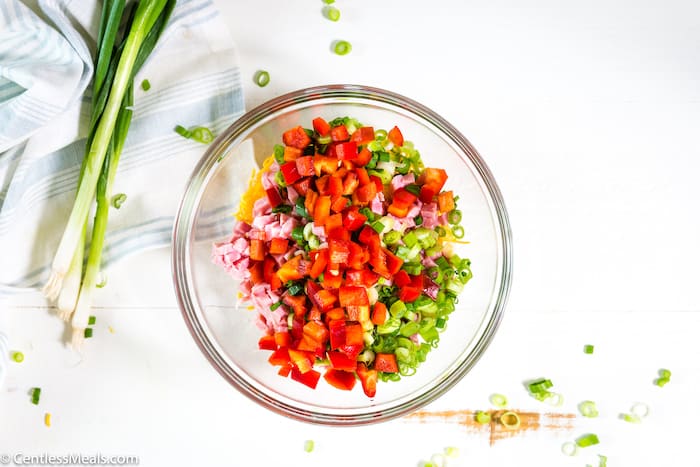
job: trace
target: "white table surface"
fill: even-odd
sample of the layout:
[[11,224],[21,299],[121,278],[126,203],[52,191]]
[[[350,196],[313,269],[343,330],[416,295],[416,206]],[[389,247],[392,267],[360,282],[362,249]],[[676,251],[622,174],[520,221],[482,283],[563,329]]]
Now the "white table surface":
[[[415,465],[452,445],[461,452],[449,465],[509,466],[514,465],[574,466],[597,465],[596,453],[608,455],[608,466],[700,466],[696,454],[700,385],[700,208],[700,59],[700,3],[693,1],[463,1],[337,0],[342,19],[336,24],[321,17],[322,1],[233,2],[217,0],[239,50],[248,108],[292,89],[327,83],[358,83],[386,88],[413,98],[440,113],[464,133],[487,160],[503,192],[513,227],[515,268],[511,297],[502,327],[482,360],[464,380],[425,411],[489,409],[488,394],[504,392],[515,410],[576,414],[576,403],[588,398],[597,401],[601,414],[597,419],[574,418],[569,429],[540,428],[490,445],[487,432],[468,429],[454,417],[422,424],[410,417],[368,427],[338,429],[304,424],[269,413],[235,391],[211,368],[192,341],[174,300],[167,249],[140,254],[113,267],[96,303],[97,326],[81,359],[63,345],[65,329],[38,293],[12,297],[0,305],[0,327],[10,335],[10,348],[24,351],[25,363],[13,364],[0,398],[0,454],[75,454],[136,455],[145,466],[224,465],[304,466]],[[563,407],[547,407],[527,396],[521,382],[537,376],[549,376],[566,399]],[[589,431],[599,434],[601,444],[569,459],[560,452],[561,444]],[[617,419],[637,401],[650,405],[650,415],[638,426]],[[334,39],[349,39],[354,49],[347,57],[334,56],[328,49]],[[671,368],[672,381],[662,389],[652,385],[658,368]],[[257,69],[269,70],[272,82],[264,89],[253,85],[252,76]],[[29,404],[28,389],[42,386],[41,405]],[[307,438],[316,441],[312,454],[302,450]],[[583,355],[582,346],[594,343],[595,354]],[[52,413],[52,427],[43,426],[44,412]]]

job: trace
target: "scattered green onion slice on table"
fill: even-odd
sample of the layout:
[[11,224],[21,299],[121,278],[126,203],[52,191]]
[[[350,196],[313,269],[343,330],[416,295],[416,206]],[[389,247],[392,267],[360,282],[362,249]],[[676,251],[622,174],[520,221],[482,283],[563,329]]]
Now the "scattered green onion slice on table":
[[304,451],[308,453],[312,452],[314,449],[314,441],[312,440],[306,440],[304,444]]
[[516,412],[509,411],[500,415],[499,420],[503,426],[507,429],[512,430],[517,430],[520,426],[520,419]]
[[326,4],[332,4],[336,1],[334,0],[324,0],[322,1]]
[[578,447],[588,447],[594,445],[599,444],[599,440],[596,434],[590,433],[581,436],[575,440]]
[[487,424],[491,422],[491,416],[488,412],[480,411],[476,413],[475,417],[476,421],[480,424]]
[[649,407],[647,404],[643,403],[635,403],[630,409],[631,414],[640,418],[645,418],[649,413]]
[[116,209],[120,209],[122,205],[126,200],[127,199],[127,195],[123,193],[119,193],[111,197],[111,205]]
[[324,7],[323,12],[324,16],[331,21],[337,22],[340,18],[340,10],[337,8],[333,6],[328,6]]
[[444,451],[446,456],[451,458],[455,458],[459,456],[459,448],[452,446],[448,446],[450,447],[446,447]]
[[546,403],[551,406],[558,407],[562,405],[563,405],[564,400],[563,396],[559,393],[553,392],[549,392],[543,400]]
[[86,338],[90,338],[93,336],[93,332],[92,328],[85,328],[84,333],[84,337]]
[[503,408],[507,406],[508,402],[506,396],[502,395],[503,394],[493,393],[489,398],[489,402],[490,400],[491,404],[499,408]]
[[583,416],[590,418],[596,418],[599,414],[595,402],[588,400],[582,402],[578,405],[578,409]]
[[41,393],[41,388],[36,387],[32,389],[31,394],[31,400],[32,404],[37,405],[39,404]]
[[268,85],[270,81],[270,75],[268,71],[264,70],[259,70],[255,73],[254,78],[254,82],[260,87],[264,87]]
[[594,352],[594,346],[589,344],[585,344],[587,345],[584,345],[584,349],[583,349],[585,354],[593,354]]
[[578,446],[573,442],[565,442],[562,446],[561,450],[564,454],[568,456],[572,456],[576,455],[578,450]]
[[144,79],[141,84],[141,89],[142,87],[143,91],[147,91],[150,90],[151,86],[151,85],[148,79]]
[[191,131],[191,139],[192,139],[203,144],[208,144],[212,142],[214,138],[212,131],[208,128],[200,126],[196,126]]
[[20,351],[14,351],[12,354],[12,360],[17,363],[20,363],[24,361],[24,354]]
[[659,376],[660,377],[654,380],[654,384],[660,387],[662,387],[670,381],[671,374],[670,370],[666,369],[660,369],[658,372]]
[[527,385],[528,391],[532,394],[537,394],[548,393],[548,390],[554,386],[551,380],[542,378],[531,382]]
[[94,325],[96,322],[96,317],[94,315],[90,315],[88,321],[88,325]]
[[338,40],[340,41],[336,41],[333,45],[333,50],[335,54],[340,55],[346,55],[351,52],[352,48],[352,46],[348,41],[342,40]]
[[641,419],[639,416],[632,414],[622,413],[619,418],[626,422],[630,423],[634,423],[636,424],[641,423]]

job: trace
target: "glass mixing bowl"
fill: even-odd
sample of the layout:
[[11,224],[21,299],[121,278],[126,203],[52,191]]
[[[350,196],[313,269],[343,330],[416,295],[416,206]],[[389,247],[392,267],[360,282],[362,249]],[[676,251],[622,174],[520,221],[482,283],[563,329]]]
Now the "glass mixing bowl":
[[[447,391],[465,375],[485,351],[496,331],[503,314],[511,281],[511,234],[505,206],[496,182],[479,154],[459,131],[433,111],[410,99],[385,90],[355,85],[329,85],[300,90],[276,98],[246,113],[215,139],[197,165],[182,198],[173,233],[172,273],[178,301],[186,323],[195,341],[211,364],[231,385],[254,401],[280,414],[307,422],[331,425],[357,425],[389,420],[420,408]],[[351,116],[368,125],[387,130],[397,124],[407,141],[412,141],[420,152],[426,167],[446,168],[449,178],[445,188],[458,195],[467,244],[457,245],[455,252],[472,260],[473,277],[462,293],[436,348],[430,352],[415,374],[394,382],[379,382],[375,398],[367,398],[358,383],[352,391],[339,391],[321,380],[315,390],[277,374],[277,368],[268,363],[269,351],[258,350],[258,341],[262,334],[255,324],[255,312],[237,301],[237,283],[211,260],[212,242],[229,239],[234,221],[233,215],[253,169],[272,153],[274,144],[281,143],[281,132],[298,125],[309,127],[313,118],[319,116],[329,120],[341,116]]]

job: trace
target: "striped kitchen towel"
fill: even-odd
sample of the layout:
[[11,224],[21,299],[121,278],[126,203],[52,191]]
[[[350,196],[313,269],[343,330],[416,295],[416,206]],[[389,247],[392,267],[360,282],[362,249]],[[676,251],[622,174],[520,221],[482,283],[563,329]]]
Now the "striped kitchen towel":
[[[85,149],[84,139],[90,112],[90,81],[100,3],[93,0],[39,0],[41,17],[18,0],[0,0],[0,263],[0,295],[40,288],[48,278],[50,266],[74,199],[79,168]],[[237,56],[228,30],[211,0],[180,0],[157,47],[136,78],[133,122],[122,154],[113,193],[125,193],[127,198],[121,209],[111,211],[103,255],[103,267],[130,254],[169,244],[174,217],[182,192],[196,162],[206,149],[202,144],[183,138],[174,132],[174,126],[204,125],[219,133],[243,113],[244,105]],[[147,92],[137,85],[147,78],[151,86]]]

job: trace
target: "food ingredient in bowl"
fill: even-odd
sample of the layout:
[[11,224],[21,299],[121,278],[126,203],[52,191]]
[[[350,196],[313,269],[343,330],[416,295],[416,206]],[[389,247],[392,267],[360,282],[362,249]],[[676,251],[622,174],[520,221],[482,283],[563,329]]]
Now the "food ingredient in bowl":
[[213,260],[239,281],[240,300],[251,302],[258,314],[257,323],[264,332],[258,348],[273,351],[268,362],[280,367],[278,372],[315,389],[321,377],[320,366],[326,383],[341,390],[352,390],[358,378],[367,397],[375,397],[377,381],[395,381],[415,373],[432,348],[436,347],[465,284],[472,278],[471,262],[454,253],[452,246],[463,233],[461,212],[452,191],[444,190],[448,177],[444,169],[424,167],[420,154],[395,126],[390,131],[376,130],[345,116],[328,122],[319,116],[311,121],[313,129],[295,126],[282,134],[282,144],[275,145],[273,155],[265,161],[261,170],[253,173],[239,206],[231,239],[213,246]]

